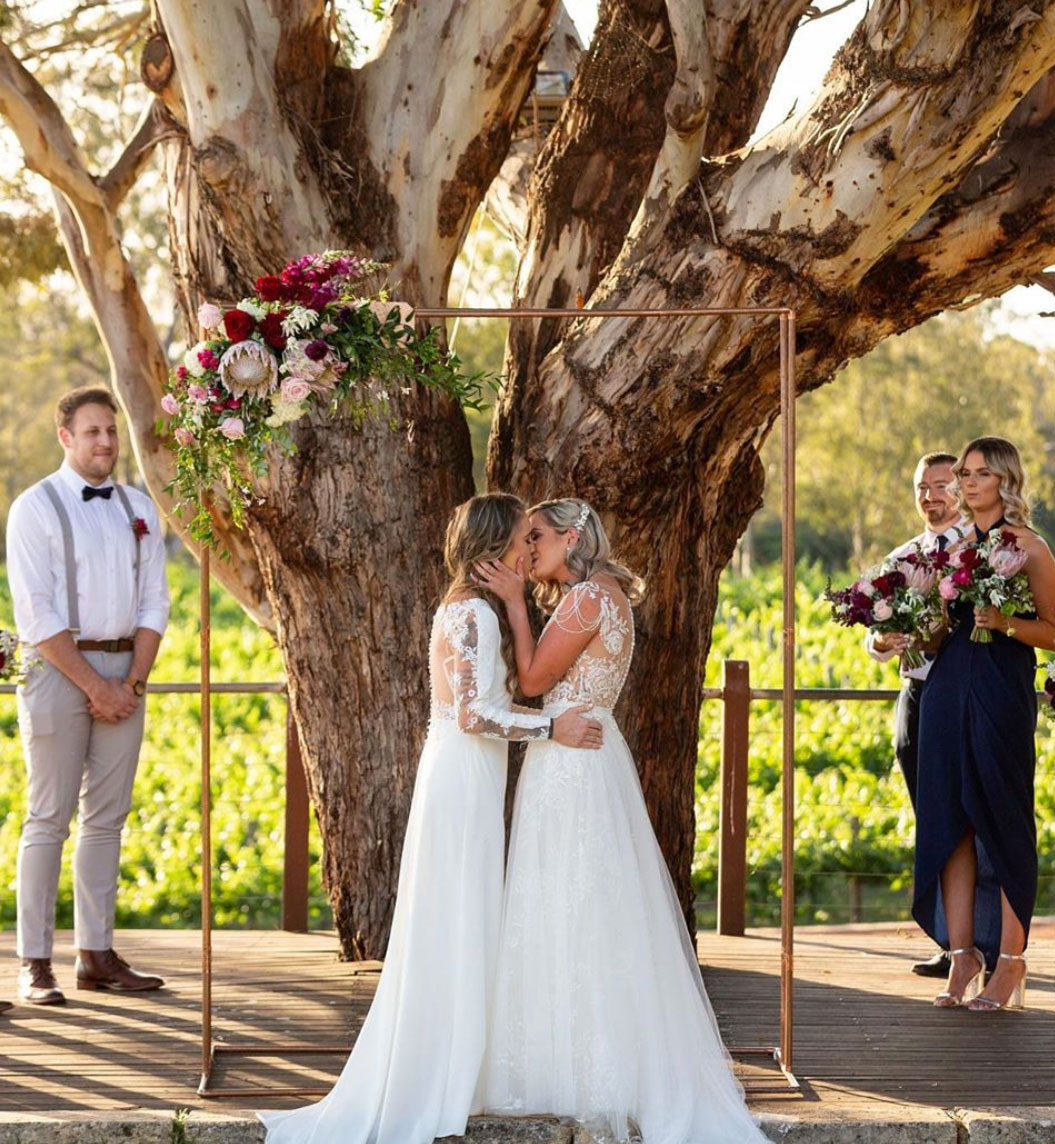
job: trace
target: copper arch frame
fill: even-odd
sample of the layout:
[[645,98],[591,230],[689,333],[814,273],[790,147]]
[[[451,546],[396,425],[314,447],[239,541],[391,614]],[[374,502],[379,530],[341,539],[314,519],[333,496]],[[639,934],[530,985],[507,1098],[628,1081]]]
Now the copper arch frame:
[[[783,595],[781,924],[779,1044],[770,1046],[728,1046],[732,1055],[764,1055],[777,1062],[790,1088],[800,1089],[793,1071],[794,857],[795,795],[794,770],[795,714],[795,310],[785,307],[692,307],[661,309],[649,308],[420,308],[414,312],[420,318],[650,318],[746,316],[775,317],[779,320],[780,412],[782,455],[782,546]],[[197,1092],[203,1099],[257,1096],[324,1096],[328,1090],[292,1088],[268,1089],[210,1089],[211,1076],[217,1055],[278,1056],[301,1054],[349,1053],[348,1047],[330,1048],[301,1044],[248,1044],[236,1046],[215,1046],[212,1034],[212,864],[211,815],[211,673],[210,552],[202,548],[200,570],[202,842],[202,1073]]]

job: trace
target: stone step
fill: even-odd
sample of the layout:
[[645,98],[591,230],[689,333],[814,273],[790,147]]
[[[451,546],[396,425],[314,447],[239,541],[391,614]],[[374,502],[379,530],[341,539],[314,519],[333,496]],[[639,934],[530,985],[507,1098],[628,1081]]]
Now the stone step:
[[[776,1144],[1051,1144],[1055,1139],[1055,1108],[1014,1108],[979,1110],[946,1110],[907,1105],[900,1119],[891,1108],[862,1110],[860,1114],[764,1115],[761,1123],[766,1134]],[[254,1117],[243,1112],[139,1110],[114,1112],[60,1112],[31,1114],[0,1112],[0,1144],[261,1144],[264,1129]],[[468,1144],[607,1144],[587,1128],[566,1120],[538,1117],[520,1119],[479,1117],[471,1120],[465,1138],[445,1137],[445,1144],[461,1139]]]

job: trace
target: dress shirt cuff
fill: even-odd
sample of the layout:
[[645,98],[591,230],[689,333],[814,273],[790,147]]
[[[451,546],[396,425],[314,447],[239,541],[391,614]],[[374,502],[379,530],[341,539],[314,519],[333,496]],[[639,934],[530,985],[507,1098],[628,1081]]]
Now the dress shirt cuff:
[[879,650],[875,645],[875,633],[870,631],[866,634],[865,641],[866,650],[870,657],[876,661],[882,663],[888,662],[892,659],[896,657],[897,653],[893,650],[883,651]]
[[25,625],[19,625],[19,636],[22,642],[30,646],[35,646],[65,631],[70,630],[57,613],[46,612]]
[[163,636],[167,625],[168,615],[168,610],[161,608],[145,608],[138,613],[136,624],[136,628],[148,628]]

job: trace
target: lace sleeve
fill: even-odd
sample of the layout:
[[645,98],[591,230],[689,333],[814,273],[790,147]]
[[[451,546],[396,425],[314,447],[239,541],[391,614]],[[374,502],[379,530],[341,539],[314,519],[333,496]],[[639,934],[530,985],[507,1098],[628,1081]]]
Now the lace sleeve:
[[537,713],[530,714],[513,711],[510,706],[487,700],[494,687],[496,672],[505,668],[500,653],[498,621],[488,605],[460,609],[448,632],[452,661],[450,678],[457,723],[460,730],[469,734],[506,740],[525,740],[548,739],[550,730],[550,717]]
[[566,594],[553,614],[552,621],[558,628],[570,634],[579,635],[597,631],[601,623],[603,589],[597,584],[590,581],[584,581],[573,586]]

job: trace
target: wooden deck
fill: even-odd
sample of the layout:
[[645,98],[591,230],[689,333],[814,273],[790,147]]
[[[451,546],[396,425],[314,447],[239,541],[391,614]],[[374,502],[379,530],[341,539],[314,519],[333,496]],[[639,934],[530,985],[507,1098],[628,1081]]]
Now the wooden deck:
[[[803,1094],[793,1095],[773,1083],[773,1070],[752,1061],[737,1068],[751,1089],[750,1102],[755,1109],[809,1120],[850,1115],[932,1114],[925,1109],[1055,1105],[1055,1073],[1049,1061],[1055,1036],[1055,922],[1035,924],[1026,1012],[989,1014],[934,1010],[929,1001],[939,984],[910,974],[909,963],[928,948],[914,928],[891,926],[803,928],[797,934],[795,1071],[804,1081]],[[201,1102],[195,1092],[201,1068],[199,1009],[199,934],[194,931],[127,931],[119,935],[119,949],[135,966],[164,974],[168,987],[153,996],[121,997],[73,990],[70,934],[59,935],[55,965],[69,999],[66,1007],[19,1007],[0,1019],[0,1112],[193,1107],[224,1109],[292,1106],[306,1101],[266,1095],[273,1086],[328,1086],[339,1071],[344,1056],[319,1054],[274,1058],[222,1057],[213,1082],[218,1086],[259,1087],[259,1098]],[[350,1044],[367,1010],[377,979],[376,964],[341,964],[333,935],[224,931],[215,935],[214,1029],[217,1043],[297,1042],[338,1048]],[[728,1044],[770,1044],[776,1035],[779,935],[759,929],[742,938],[699,937],[707,987]],[[14,999],[17,968],[11,933],[0,935],[0,998]]]

